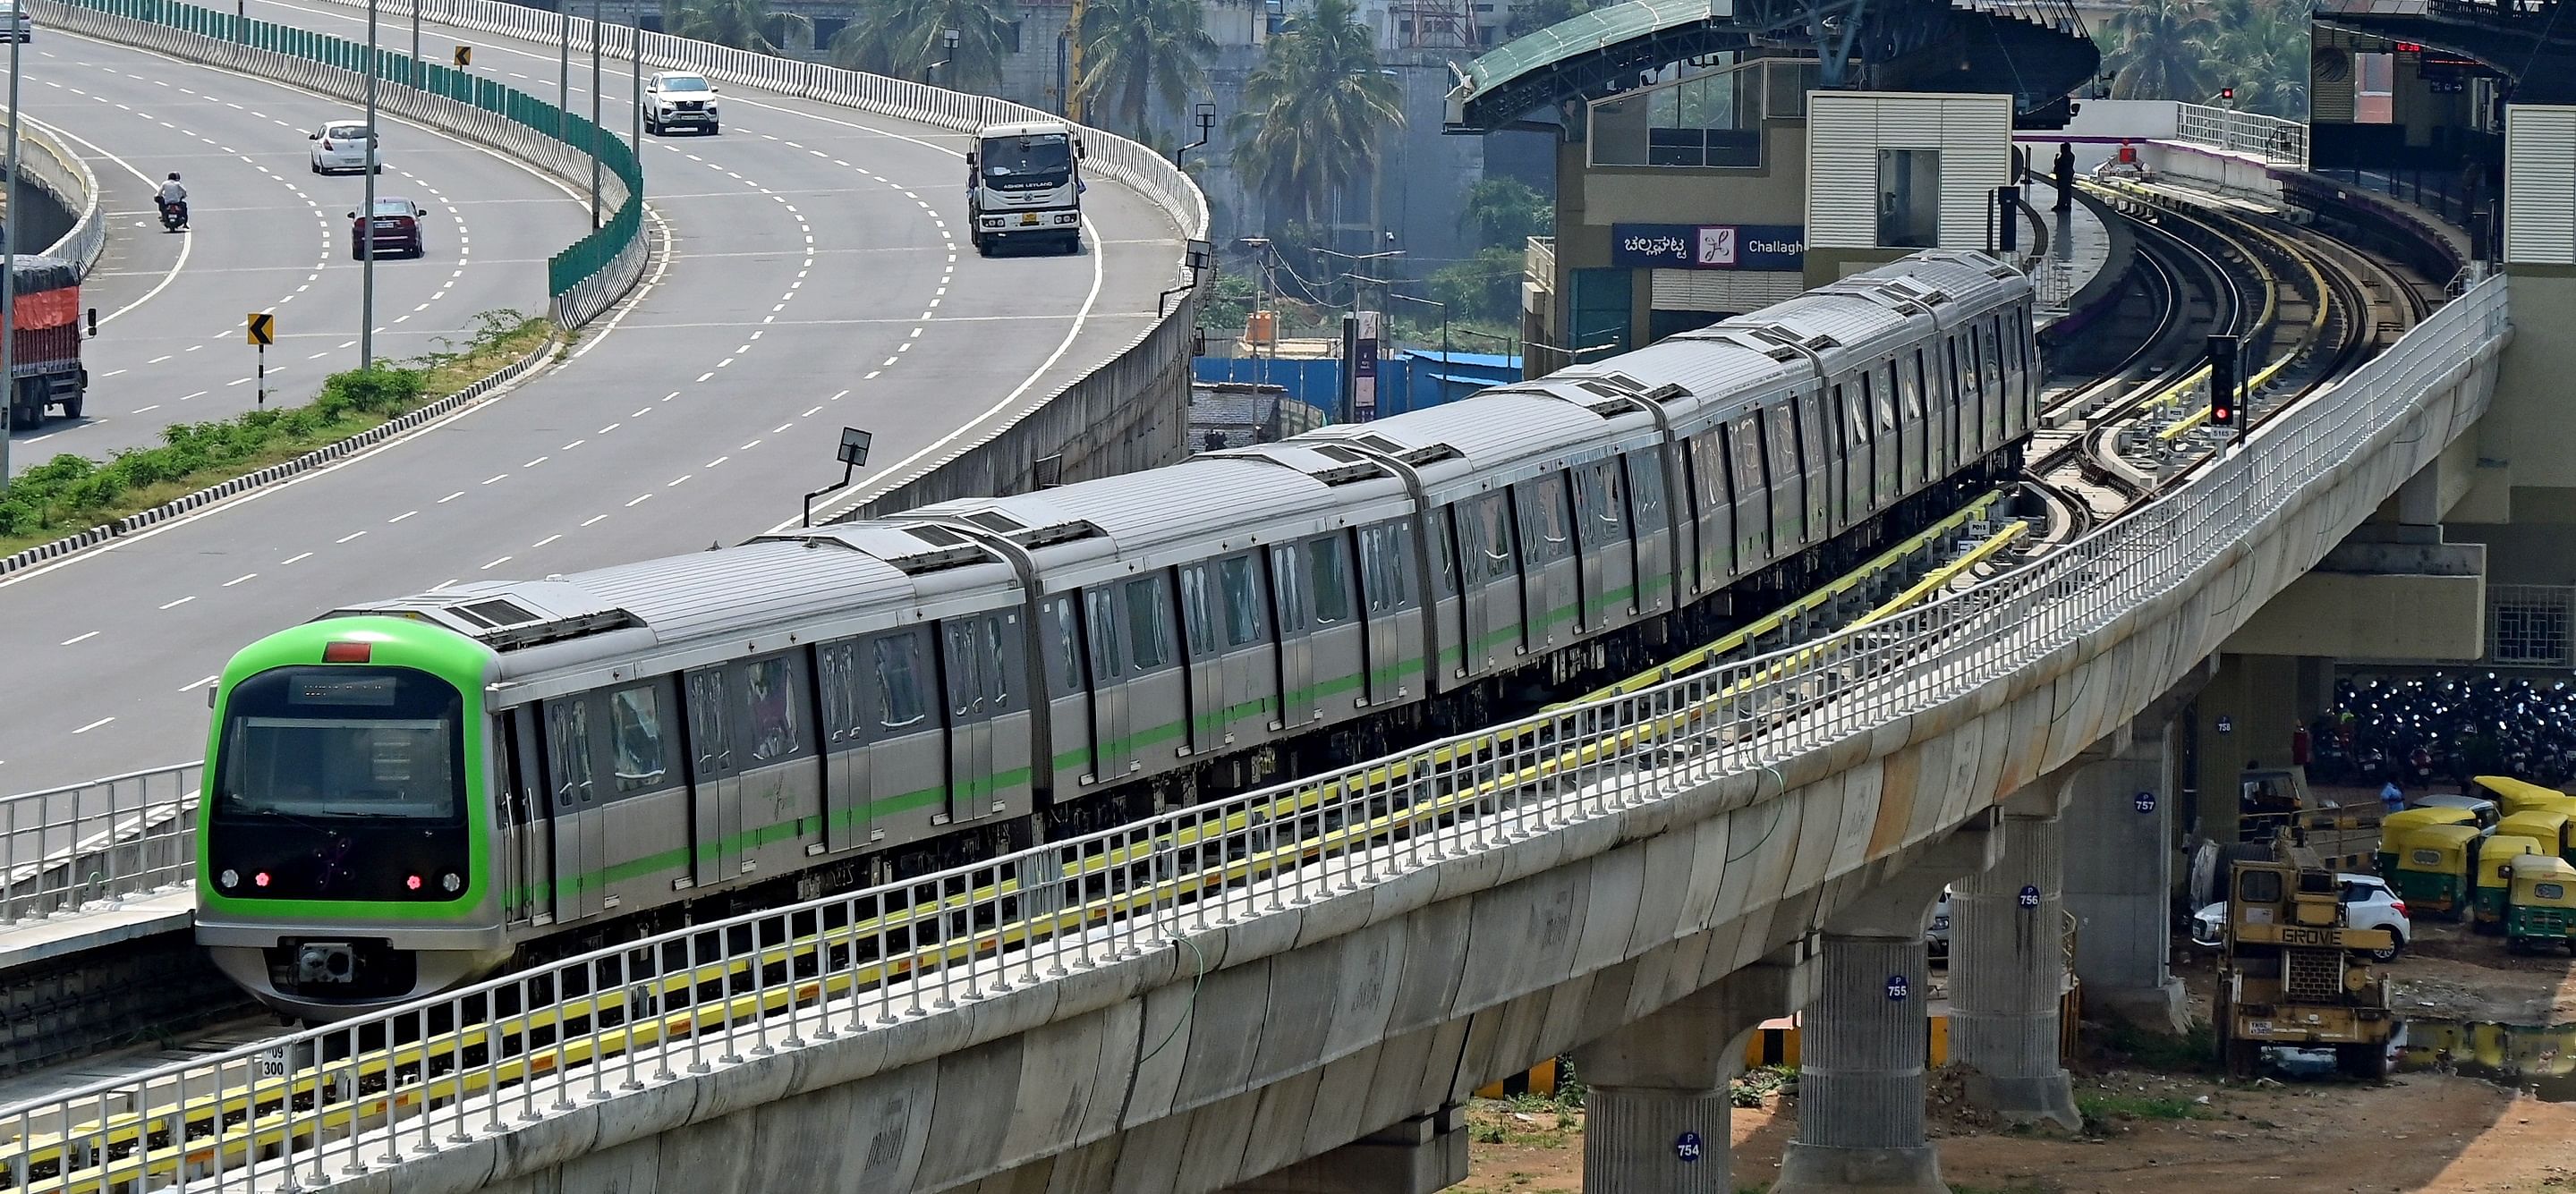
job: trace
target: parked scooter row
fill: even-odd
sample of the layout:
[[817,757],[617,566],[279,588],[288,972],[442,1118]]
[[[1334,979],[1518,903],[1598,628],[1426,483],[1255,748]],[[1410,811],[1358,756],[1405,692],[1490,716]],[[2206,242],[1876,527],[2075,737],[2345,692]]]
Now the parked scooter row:
[[2438,783],[2461,786],[2480,774],[2514,775],[2553,787],[2576,779],[2576,686],[2564,681],[2538,682],[2488,673],[2480,676],[2345,682],[2338,685],[2336,707],[2307,726],[2309,777],[2325,784],[2371,786],[2393,781],[2403,788],[2422,789]]

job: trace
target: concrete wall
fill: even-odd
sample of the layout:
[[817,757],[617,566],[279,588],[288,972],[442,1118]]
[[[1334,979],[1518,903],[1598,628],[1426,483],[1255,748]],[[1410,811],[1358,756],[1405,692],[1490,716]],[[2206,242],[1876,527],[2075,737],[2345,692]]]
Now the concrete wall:
[[2481,367],[2391,427],[2303,499],[2267,513],[2238,549],[2012,675],[1958,688],[1914,715],[1655,800],[1610,808],[1506,846],[1443,859],[1226,928],[1170,920],[1171,945],[893,1025],[762,1056],[561,1113],[330,1188],[427,1194],[488,1188],[554,1194],[767,1191],[829,1182],[844,1189],[1193,1192],[1222,1189],[1424,1111],[1668,1003],[1822,920],[1951,830],[2074,760],[2164,693],[2476,418],[2492,375]]

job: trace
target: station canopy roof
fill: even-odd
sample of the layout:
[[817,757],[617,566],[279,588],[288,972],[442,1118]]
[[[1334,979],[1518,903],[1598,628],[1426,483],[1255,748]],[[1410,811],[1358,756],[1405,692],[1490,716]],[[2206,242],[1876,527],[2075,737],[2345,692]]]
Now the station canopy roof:
[[1619,73],[1659,67],[1698,54],[1743,45],[1745,30],[1731,27],[1737,11],[1735,0],[1628,0],[1573,17],[1500,46],[1455,72],[1458,79],[1449,96],[1449,125],[1457,129],[1481,131],[1507,124],[1530,111]]

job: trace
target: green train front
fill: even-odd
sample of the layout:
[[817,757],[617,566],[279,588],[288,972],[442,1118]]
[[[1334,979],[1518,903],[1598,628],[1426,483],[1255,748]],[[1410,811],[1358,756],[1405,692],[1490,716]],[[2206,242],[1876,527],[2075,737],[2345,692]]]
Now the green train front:
[[511,953],[491,876],[491,764],[485,744],[482,693],[498,657],[480,644],[434,625],[395,617],[333,618],[276,633],[239,652],[227,665],[214,698],[198,844],[197,939],[227,975],[277,1011],[311,1020],[332,1020],[454,987],[498,967]]

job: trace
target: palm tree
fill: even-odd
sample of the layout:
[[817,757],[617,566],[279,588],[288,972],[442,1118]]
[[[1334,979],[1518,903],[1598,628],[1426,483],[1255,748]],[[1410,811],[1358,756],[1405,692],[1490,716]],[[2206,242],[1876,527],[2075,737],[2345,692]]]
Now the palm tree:
[[1262,62],[1245,79],[1242,111],[1232,119],[1235,167],[1249,185],[1308,224],[1317,223],[1326,204],[1374,162],[1380,129],[1403,124],[1398,87],[1380,71],[1370,29],[1354,20],[1354,0],[1317,0],[1311,12],[1291,18],[1267,44]]
[[671,34],[771,56],[785,56],[792,31],[802,29],[810,37],[812,26],[809,19],[796,13],[772,12],[762,0],[665,0],[665,27]]
[[[991,90],[999,87],[1008,51],[1010,16],[1007,0],[872,0],[861,17],[834,38],[830,53],[836,64],[917,81],[933,81],[950,90]],[[958,35],[953,49],[945,41],[950,30]]]
[[2105,58],[2104,67],[2114,73],[2112,96],[2121,99],[2170,99],[2200,103],[2212,89],[2208,76],[2208,42],[2217,32],[2216,25],[2190,0],[2142,0],[2111,19],[2110,28],[2117,38],[2117,48]]
[[1083,51],[1083,74],[1072,86],[1075,100],[1088,106],[1110,96],[1123,123],[1142,139],[1149,100],[1157,94],[1165,105],[1178,106],[1206,80],[1202,56],[1215,53],[1216,43],[1204,28],[1204,11],[1200,0],[1089,0],[1076,33]]

